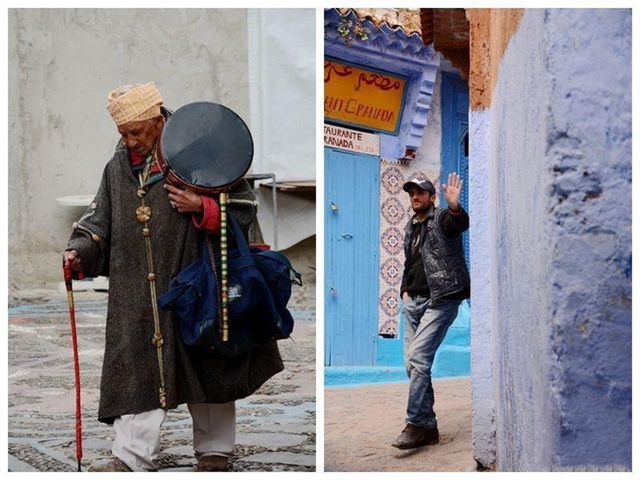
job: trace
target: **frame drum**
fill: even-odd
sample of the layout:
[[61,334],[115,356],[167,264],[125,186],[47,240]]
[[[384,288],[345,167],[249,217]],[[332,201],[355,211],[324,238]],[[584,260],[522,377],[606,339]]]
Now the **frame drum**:
[[163,129],[158,150],[158,161],[168,181],[183,187],[188,187],[203,195],[227,191],[242,178],[250,168],[254,151],[252,137],[246,124],[237,114],[225,106],[209,102],[194,102],[186,105],[176,110],[168,119]]

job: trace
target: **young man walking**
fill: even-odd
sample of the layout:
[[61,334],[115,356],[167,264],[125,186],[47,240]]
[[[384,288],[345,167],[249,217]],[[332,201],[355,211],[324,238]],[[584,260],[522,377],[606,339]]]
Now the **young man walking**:
[[424,445],[438,443],[439,439],[436,417],[433,407],[434,395],[431,379],[431,369],[436,352],[457,315],[460,302],[470,296],[470,280],[464,257],[462,234],[469,226],[469,216],[459,203],[462,182],[456,173],[451,173],[442,188],[448,208],[435,207],[436,189],[429,180],[414,178],[405,183],[403,188],[409,195],[415,213],[406,226],[404,243],[405,261],[401,290],[405,319],[404,348],[405,364],[410,381],[406,422],[406,426],[392,445],[400,449],[409,449]]

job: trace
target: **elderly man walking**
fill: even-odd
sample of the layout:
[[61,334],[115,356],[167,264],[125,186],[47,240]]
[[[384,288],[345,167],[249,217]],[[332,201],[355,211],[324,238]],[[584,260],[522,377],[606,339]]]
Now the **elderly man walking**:
[[415,178],[403,184],[404,191],[408,193],[415,213],[406,226],[404,244],[405,262],[400,294],[403,300],[405,324],[404,341],[404,351],[407,373],[410,379],[406,424],[404,429],[392,445],[400,449],[407,449],[439,442],[439,434],[434,409],[434,395],[431,379],[431,369],[436,352],[457,315],[458,308],[462,300],[470,297],[470,280],[464,257],[462,234],[469,227],[469,217],[459,202],[462,182],[456,173],[451,173],[442,188],[448,208],[444,209],[435,206],[436,190],[430,180]]
[[[108,94],[108,109],[121,136],[113,156],[106,166],[95,199],[74,227],[64,258],[74,270],[88,276],[109,275],[110,283],[98,420],[114,426],[113,460],[91,466],[93,471],[136,471],[155,470],[154,460],[159,452],[161,426],[166,417],[166,411],[186,402],[192,417],[194,448],[198,470],[226,470],[235,444],[235,400],[249,395],[268,379],[284,368],[276,345],[273,341],[236,357],[224,357],[211,352],[189,348],[181,341],[171,312],[160,311],[156,304],[157,295],[166,291],[171,279],[199,256],[199,239],[205,232],[219,233],[219,209],[215,199],[167,184],[156,161],[155,152],[165,121],[171,113],[162,106],[163,99],[153,83],[121,87]],[[246,234],[256,214],[255,198],[247,182],[243,181],[241,185],[230,192],[229,208]]]

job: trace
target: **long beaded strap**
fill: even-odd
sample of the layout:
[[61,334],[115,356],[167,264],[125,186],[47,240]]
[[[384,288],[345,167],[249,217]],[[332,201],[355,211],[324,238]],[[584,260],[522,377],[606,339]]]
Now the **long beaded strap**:
[[[205,240],[209,255],[212,271],[215,280],[216,290],[216,298],[221,299],[221,283],[217,272],[215,255],[212,242],[208,234],[205,234]],[[222,317],[222,310],[221,301],[217,301],[217,314],[219,319],[223,318]],[[221,328],[219,327],[219,332],[221,335]],[[210,348],[213,350],[213,347]]]
[[220,221],[221,225],[220,229],[221,251],[221,282],[222,288],[221,292],[222,308],[222,342],[229,342],[229,326],[228,303],[228,280],[227,257],[227,193],[220,193],[220,197],[219,201],[220,205]]
[[152,339],[152,343],[156,348],[159,370],[160,381],[159,394],[159,400],[162,408],[166,408],[167,404],[166,399],[166,386],[164,373],[163,356],[163,351],[162,346],[164,342],[160,327],[160,321],[157,303],[156,282],[156,276],[154,272],[152,251],[150,237],[150,230],[147,223],[152,214],[150,207],[145,205],[144,198],[146,191],[144,188],[144,183],[141,177],[141,186],[136,193],[141,200],[141,205],[136,211],[137,218],[139,222],[143,223],[142,233],[144,237],[148,270],[147,278],[150,285],[150,291],[154,322],[154,334]]

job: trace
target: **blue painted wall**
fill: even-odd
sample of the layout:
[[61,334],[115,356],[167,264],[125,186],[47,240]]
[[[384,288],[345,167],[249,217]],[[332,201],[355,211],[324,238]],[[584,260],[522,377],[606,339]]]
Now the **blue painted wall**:
[[501,61],[490,108],[472,113],[471,156],[473,178],[479,180],[471,189],[472,222],[475,211],[483,213],[484,223],[472,223],[473,349],[474,458],[489,458],[492,441],[499,470],[511,471],[586,470],[622,470],[631,468],[631,10],[532,9],[526,11]]
[[547,28],[550,32],[548,65],[551,76],[551,94],[554,101],[550,114],[547,136],[552,182],[549,189],[549,230],[553,239],[551,254],[550,296],[551,352],[554,359],[551,380],[559,427],[556,439],[556,460],[559,467],[594,465],[600,468],[631,466],[631,92],[631,10],[554,10],[547,10]]

